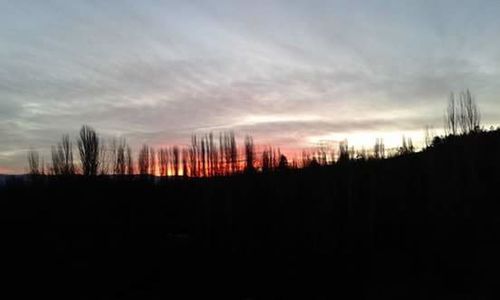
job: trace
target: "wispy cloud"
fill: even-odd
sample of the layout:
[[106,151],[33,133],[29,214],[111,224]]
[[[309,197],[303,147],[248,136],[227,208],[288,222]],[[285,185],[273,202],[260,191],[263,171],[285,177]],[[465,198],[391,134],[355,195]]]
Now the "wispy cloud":
[[470,87],[484,110],[483,119],[486,124],[497,123],[499,110],[500,46],[498,39],[500,5],[497,1],[464,2],[457,5],[455,1],[389,1],[357,2],[305,1],[301,3],[286,1],[207,1],[199,2],[171,1],[163,2],[109,1],[103,2],[28,1],[4,3],[0,16],[0,164],[3,169],[23,171],[27,149],[31,147],[45,151],[65,132],[75,135],[81,124],[91,124],[105,136],[120,135],[127,137],[135,149],[141,144],[188,143],[190,134],[216,130],[234,130],[243,134],[253,134],[257,143],[273,142],[287,148],[309,146],[315,138],[353,136],[364,133],[415,132],[428,124],[441,127],[441,117],[448,93]]

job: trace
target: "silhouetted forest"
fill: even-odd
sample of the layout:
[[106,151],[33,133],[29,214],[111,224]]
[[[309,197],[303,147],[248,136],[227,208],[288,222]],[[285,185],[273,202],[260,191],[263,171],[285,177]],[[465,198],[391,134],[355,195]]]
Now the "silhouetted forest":
[[392,155],[387,154],[382,141],[378,140],[371,153],[355,151],[345,143],[340,143],[338,151],[321,150],[304,154],[300,162],[290,162],[279,150],[269,147],[257,154],[252,138],[247,136],[240,154],[233,133],[220,134],[217,144],[215,135],[193,136],[191,147],[156,149],[144,144],[135,161],[125,140],[113,140],[109,151],[103,151],[94,130],[84,125],[76,143],[81,161],[77,166],[73,161],[71,140],[66,136],[52,150],[52,164],[48,169],[44,167],[37,152],[30,152],[28,159],[31,174],[28,179],[11,179],[0,192],[0,218],[2,226],[3,273],[8,275],[4,285],[21,284],[15,291],[20,298],[27,293],[75,298],[192,298],[196,296],[235,299],[284,298],[339,298],[346,292],[349,298],[490,299],[498,285],[500,265],[500,200],[498,193],[500,182],[500,130],[481,130],[475,120],[459,119],[454,106],[447,111],[448,134],[443,137],[434,137],[423,151],[415,152],[411,140],[405,139],[400,149]]

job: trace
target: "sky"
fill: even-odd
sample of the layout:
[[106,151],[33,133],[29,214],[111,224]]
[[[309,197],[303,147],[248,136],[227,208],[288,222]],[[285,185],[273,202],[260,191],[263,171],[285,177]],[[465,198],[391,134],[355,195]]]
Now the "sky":
[[450,93],[469,89],[477,100],[485,127],[500,124],[500,1],[222,1],[8,1],[0,0],[0,164],[0,173],[21,173],[25,171],[27,150],[34,149],[49,159],[50,146],[56,144],[65,132],[75,138],[82,124],[92,125],[104,139],[116,136],[125,137],[135,151],[144,143],[157,147],[168,145],[187,145],[192,134],[233,130],[241,143],[246,134],[252,135],[257,145],[271,144],[291,151],[347,139],[351,145],[371,147],[377,138],[383,138],[387,148],[401,144],[402,134],[412,138],[416,144],[421,143],[425,126],[433,126],[437,135],[441,131],[446,103]]

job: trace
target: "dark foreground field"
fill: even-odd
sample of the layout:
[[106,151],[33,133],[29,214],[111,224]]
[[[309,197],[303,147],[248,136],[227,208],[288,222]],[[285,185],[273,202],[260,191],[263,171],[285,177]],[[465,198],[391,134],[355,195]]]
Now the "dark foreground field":
[[500,131],[492,131],[439,141],[423,152],[383,160],[351,161],[331,166],[205,179],[174,179],[164,180],[136,177],[70,178],[36,177],[29,182],[12,180],[0,192],[1,235],[3,288],[0,292],[15,291],[14,297],[23,298],[26,294],[60,296],[69,299],[126,299],[207,298],[251,299],[270,298],[299,298],[303,299],[340,297],[378,299],[398,298],[437,299],[492,299],[500,281]]

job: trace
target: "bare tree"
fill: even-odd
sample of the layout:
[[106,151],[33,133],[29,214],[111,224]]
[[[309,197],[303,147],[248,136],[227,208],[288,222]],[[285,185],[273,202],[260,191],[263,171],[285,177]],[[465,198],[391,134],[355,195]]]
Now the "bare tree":
[[168,174],[168,170],[169,166],[168,161],[169,163],[169,152],[168,148],[161,148],[158,153],[158,156],[160,176],[167,176]]
[[[280,157],[277,156],[282,154],[277,154],[276,150],[271,147],[267,147],[269,148],[264,148],[262,155],[261,167],[263,172],[266,172],[275,170],[278,166]],[[303,154],[303,164],[304,166],[308,165],[309,154],[304,151]]]
[[60,156],[59,155],[58,149],[56,146],[52,146],[51,149],[51,155],[52,163],[50,171],[51,171],[51,174],[56,175],[62,175],[62,160]]
[[414,148],[413,143],[411,138],[406,138],[404,135],[402,138],[402,145],[399,149],[398,153],[400,154],[398,155],[404,155],[409,154],[414,152]]
[[114,137],[109,141],[107,149],[102,151],[104,153],[108,153],[106,154],[108,161],[106,162],[103,161],[103,157],[101,157],[102,164],[107,163],[109,164],[110,172],[112,174],[116,174],[118,168],[117,163],[117,151],[118,143],[117,139]]
[[237,146],[236,144],[234,132],[230,131],[229,133],[224,134],[224,150],[226,169],[226,173],[231,174],[229,173],[234,173],[237,171],[238,167],[238,155]]
[[219,155],[219,165],[218,170],[219,168],[219,174],[224,175],[228,172],[227,171],[226,167],[228,164],[226,159],[225,150],[225,137],[223,133],[221,131],[219,134],[219,151],[218,149]]
[[374,158],[377,159],[381,159],[385,158],[385,146],[382,138],[377,138],[376,141],[374,148]]
[[[127,171],[126,153],[127,145],[125,138],[116,139],[118,138],[113,138],[110,143],[109,150],[109,157],[111,162],[113,174],[120,175],[126,175]],[[103,161],[102,157],[100,161]],[[100,163],[104,165],[104,162]]]
[[197,177],[199,176],[198,169],[199,171],[198,164],[199,162],[198,157],[198,143],[196,135],[193,135],[191,139],[191,146],[189,156],[190,154],[190,172],[192,177]]
[[350,153],[347,140],[345,140],[339,143],[339,155],[338,162],[346,162],[350,160]]
[[447,135],[456,135],[457,133],[458,121],[458,114],[457,110],[458,110],[455,99],[455,96],[453,92],[450,95],[446,112],[445,117],[445,131]]
[[126,141],[127,140],[123,139],[118,143],[116,161],[116,169],[115,173],[119,175],[125,175],[126,173],[126,162],[125,157],[126,145]]
[[41,161],[41,171],[40,169],[41,175],[45,175],[46,174],[46,170],[44,158],[42,158]]
[[205,177],[207,176],[207,172],[206,153],[206,146],[205,139],[202,139],[201,142],[201,165],[202,163],[201,168],[203,176]]
[[138,156],[138,166],[139,174],[141,175],[145,175],[149,174],[149,169],[150,165],[149,158],[150,160],[149,151],[149,147],[145,144],[144,144],[141,149]]
[[266,149],[264,149],[262,153],[262,159],[261,164],[262,172],[268,172],[272,170],[272,166],[271,159],[272,152],[270,150]]
[[459,101],[460,105],[460,113],[459,120],[461,132],[465,134],[476,131],[479,131],[480,127],[480,118],[481,118],[479,110],[477,106],[474,98],[468,89],[460,93],[460,97]]
[[69,135],[63,135],[60,147],[62,149],[64,160],[64,173],[70,175],[74,174],[75,172],[75,168],[73,158],[73,147],[69,137]]
[[327,165],[327,154],[326,147],[324,144],[320,144],[317,150],[317,159],[320,165]]
[[[302,162],[301,161],[303,169],[304,168],[308,166],[311,162],[311,157],[309,152],[304,150],[303,149],[301,158]],[[263,165],[265,161],[266,160],[264,159],[269,160],[268,155],[265,150],[263,153]],[[265,157],[264,155],[265,153]]]
[[100,162],[99,167],[99,174],[104,175],[108,174],[109,172],[110,161],[112,158],[110,153],[106,153],[109,151],[104,143],[100,143],[99,150],[99,158]]
[[210,132],[206,138],[207,140],[207,152],[209,176],[214,176],[216,172],[217,156],[217,152],[216,152],[214,143],[213,138],[213,134]]
[[156,153],[154,149],[155,148],[150,147],[149,152],[149,157],[150,155],[149,162],[149,174],[154,175],[156,175],[157,174]]
[[367,159],[368,158],[367,151],[363,146],[361,149],[356,151],[356,159],[359,160],[363,161]]
[[188,176],[188,164],[189,150],[184,148],[182,150],[182,164],[183,176],[186,177]]
[[278,164],[278,159],[279,159],[277,155],[276,149],[272,149],[271,147],[271,165],[273,170],[277,168]]
[[130,147],[131,146],[127,146],[126,153],[127,175],[133,175],[135,171],[134,168],[133,160],[132,151]]
[[424,133],[424,137],[425,147],[427,148],[431,146],[434,135],[432,126],[426,125]]
[[287,157],[283,154],[281,154],[279,159],[279,163],[278,167],[281,171],[282,170],[288,169],[288,162]]
[[29,152],[28,150],[28,170],[30,175],[39,175],[41,174],[40,165],[40,156],[38,151],[34,150],[30,150]]
[[179,148],[176,146],[175,145],[172,149],[172,163],[174,175],[177,177],[179,175],[180,167],[180,155]]
[[237,145],[235,137],[234,132],[231,131],[229,137],[230,135],[230,143],[231,155],[231,159],[232,173],[235,173],[239,171],[238,156],[238,152]]
[[73,153],[72,148],[73,150],[72,144],[70,140],[69,135],[63,135],[61,142],[56,145],[58,146],[53,146],[51,151],[52,159],[52,170],[53,174],[58,175],[73,175],[75,172],[75,168],[73,160]]
[[78,142],[78,146],[82,168],[83,174],[87,176],[93,176],[97,175],[98,168],[100,163],[99,158],[100,153],[99,148],[100,142],[97,133],[90,127],[85,125],[81,128]]
[[245,139],[245,143],[244,147],[245,151],[245,163],[246,161],[245,167],[245,171],[248,172],[254,172],[255,170],[255,165],[254,167],[255,159],[255,150],[252,137],[246,135]]
[[460,129],[461,134],[466,134],[480,130],[481,115],[474,98],[469,90],[460,92],[458,100],[452,92],[450,95],[447,110],[445,117],[445,131],[447,135],[457,135]]

